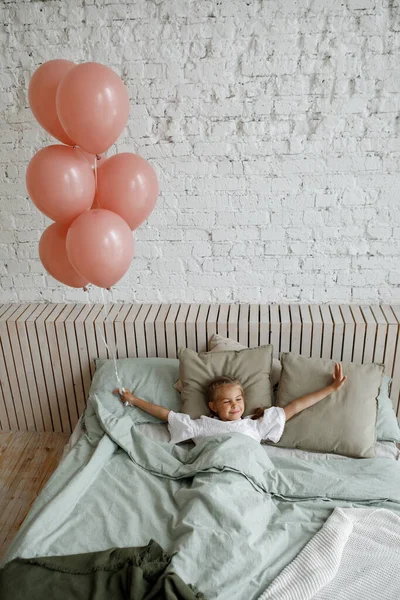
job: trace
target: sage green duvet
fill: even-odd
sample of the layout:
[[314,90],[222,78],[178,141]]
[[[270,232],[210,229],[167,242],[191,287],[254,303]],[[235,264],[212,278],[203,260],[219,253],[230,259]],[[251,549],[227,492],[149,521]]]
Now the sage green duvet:
[[336,507],[363,506],[380,506],[400,514],[400,466],[396,461],[383,458],[304,461],[300,459],[268,457],[264,447],[249,437],[239,434],[207,438],[198,446],[177,446],[149,439],[135,426],[128,415],[116,417],[92,395],[85,413],[86,433],[62,462],[35,503],[3,562],[18,556],[26,557],[69,554],[103,550],[113,547],[145,546],[152,538],[173,556],[170,566],[186,583],[194,584],[207,598],[255,600],[320,528]]

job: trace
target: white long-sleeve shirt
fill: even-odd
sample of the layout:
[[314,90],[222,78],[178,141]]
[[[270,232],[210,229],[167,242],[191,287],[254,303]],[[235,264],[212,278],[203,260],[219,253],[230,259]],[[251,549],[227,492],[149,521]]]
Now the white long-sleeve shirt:
[[249,436],[258,441],[265,440],[269,440],[276,443],[282,436],[286,421],[285,413],[282,407],[272,407],[265,410],[263,416],[256,420],[253,420],[249,417],[233,421],[223,421],[214,417],[203,416],[198,419],[193,419],[187,414],[170,411],[168,417],[168,427],[171,437],[171,443],[177,443],[192,439],[196,445],[203,437],[212,436],[227,433],[240,433]]

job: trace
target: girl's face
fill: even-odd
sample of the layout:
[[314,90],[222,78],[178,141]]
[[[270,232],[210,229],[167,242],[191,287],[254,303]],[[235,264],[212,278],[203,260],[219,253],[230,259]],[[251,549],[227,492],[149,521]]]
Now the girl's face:
[[244,399],[242,390],[239,386],[232,384],[224,384],[217,388],[216,392],[216,396],[213,402],[209,402],[209,408],[218,415],[222,421],[234,421],[239,419],[242,417],[244,410]]

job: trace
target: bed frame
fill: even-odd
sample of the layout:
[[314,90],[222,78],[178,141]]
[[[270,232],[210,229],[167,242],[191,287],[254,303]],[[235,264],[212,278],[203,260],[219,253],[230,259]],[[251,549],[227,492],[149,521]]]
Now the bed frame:
[[215,332],[250,346],[273,344],[275,357],[285,350],[309,357],[320,357],[359,363],[384,362],[386,374],[393,378],[391,397],[396,413],[400,415],[400,346],[399,342],[400,305],[333,305],[185,304],[44,304],[0,304],[0,430],[32,430],[71,433],[84,409],[95,365],[94,358],[107,358],[114,354],[118,357],[176,357],[178,347],[186,347],[205,352],[210,336]]

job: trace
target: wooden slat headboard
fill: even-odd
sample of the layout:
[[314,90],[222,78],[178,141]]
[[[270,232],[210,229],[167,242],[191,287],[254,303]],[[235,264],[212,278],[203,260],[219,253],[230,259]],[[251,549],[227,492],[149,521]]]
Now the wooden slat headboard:
[[214,332],[232,338],[245,345],[254,346],[272,343],[275,356],[288,351],[308,356],[363,363],[376,362],[385,364],[385,373],[393,378],[391,397],[396,413],[400,414],[399,394],[400,390],[400,348],[398,343],[400,322],[400,305],[338,305],[176,304],[113,304],[106,307],[98,304],[7,304],[0,307],[0,429],[71,432],[84,408],[95,366],[94,359],[111,357],[108,351],[115,352],[118,358],[142,356],[176,357],[178,347],[188,347],[198,351],[207,350],[208,341]]

